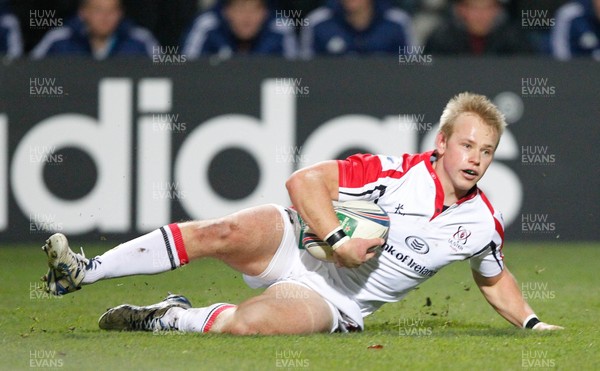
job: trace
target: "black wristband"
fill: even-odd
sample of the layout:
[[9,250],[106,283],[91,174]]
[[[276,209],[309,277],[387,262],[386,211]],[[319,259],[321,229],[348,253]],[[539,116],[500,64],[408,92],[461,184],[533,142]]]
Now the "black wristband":
[[326,242],[331,246],[333,246],[338,242],[345,237],[347,237],[346,233],[340,228],[332,234],[326,238]]
[[533,329],[533,327],[537,324],[541,322],[537,317],[531,317],[533,318],[529,319],[525,325],[525,328],[528,329]]

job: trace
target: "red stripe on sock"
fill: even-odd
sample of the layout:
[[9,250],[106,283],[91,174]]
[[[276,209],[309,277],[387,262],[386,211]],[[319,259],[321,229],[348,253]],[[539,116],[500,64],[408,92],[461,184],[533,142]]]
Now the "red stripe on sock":
[[223,305],[214,310],[213,312],[208,319],[208,320],[203,330],[204,333],[209,332],[210,329],[214,323],[217,317],[225,310],[233,307],[237,307],[235,305],[227,304],[223,304]]
[[177,223],[173,223],[168,225],[171,232],[174,240],[177,253],[180,261],[180,265],[184,265],[190,262],[185,248],[181,231]]

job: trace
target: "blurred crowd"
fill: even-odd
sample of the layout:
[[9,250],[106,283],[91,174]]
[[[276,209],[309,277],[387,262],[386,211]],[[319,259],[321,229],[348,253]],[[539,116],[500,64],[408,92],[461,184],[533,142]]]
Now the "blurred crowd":
[[178,55],[190,60],[206,56],[225,58],[242,55],[274,55],[292,59],[308,59],[317,55],[340,56],[369,55],[541,55],[563,60],[579,57],[600,60],[600,0],[302,0],[5,0],[0,0],[0,54],[9,59],[20,58],[40,59],[59,55],[81,55],[100,60],[116,56],[137,56]]

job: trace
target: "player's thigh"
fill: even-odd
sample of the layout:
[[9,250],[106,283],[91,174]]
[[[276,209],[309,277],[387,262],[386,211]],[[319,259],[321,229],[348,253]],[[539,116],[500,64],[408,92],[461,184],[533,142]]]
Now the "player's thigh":
[[301,285],[292,283],[282,283],[271,286],[262,294],[240,304],[227,327],[226,332],[243,335],[252,334],[300,334],[326,332],[330,332],[333,324],[333,316],[330,305],[318,294],[312,290]]
[[240,272],[250,275],[258,275],[266,269],[282,240],[284,229],[284,222],[280,210],[274,205],[262,205],[256,207],[248,208],[222,218],[205,221],[198,221],[182,223],[181,228],[187,252],[191,259],[206,257],[213,257],[221,260]]

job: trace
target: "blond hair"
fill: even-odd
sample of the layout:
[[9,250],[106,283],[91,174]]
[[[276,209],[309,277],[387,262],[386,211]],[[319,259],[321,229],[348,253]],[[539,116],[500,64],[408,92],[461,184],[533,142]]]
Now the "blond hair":
[[476,115],[487,125],[493,128],[497,133],[499,139],[502,134],[506,125],[505,117],[495,105],[485,96],[468,92],[463,92],[453,97],[446,105],[440,119],[440,127],[439,131],[448,139],[453,132],[455,122],[457,117],[464,113],[471,113]]

